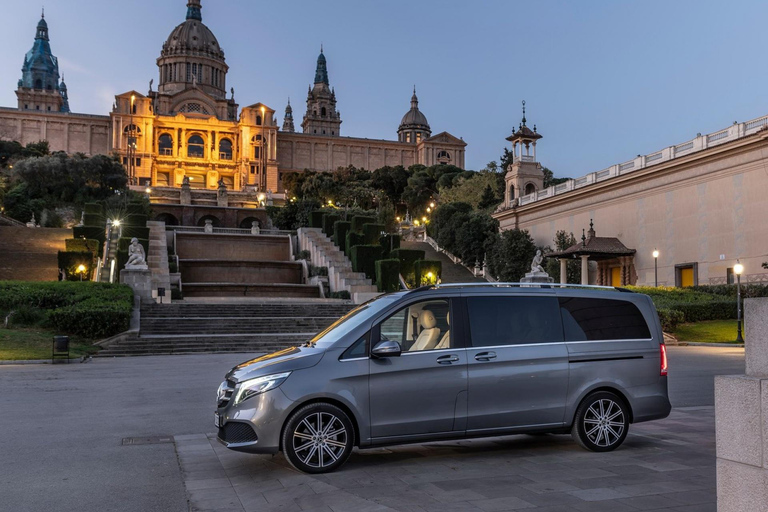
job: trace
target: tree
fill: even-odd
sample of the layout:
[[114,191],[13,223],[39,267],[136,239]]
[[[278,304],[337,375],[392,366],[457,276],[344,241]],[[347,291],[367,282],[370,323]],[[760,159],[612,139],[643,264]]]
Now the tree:
[[[563,230],[558,230],[553,240],[555,245],[555,250],[560,252],[565,250],[578,243],[573,233],[568,233]],[[581,278],[580,261],[572,260],[567,261],[567,272],[566,277],[568,283],[579,283]],[[560,282],[560,263],[558,259],[554,258],[548,258],[546,262],[545,268],[547,272],[556,282]],[[549,252],[548,248],[544,248],[544,253]]]
[[493,245],[493,250],[489,256],[490,271],[499,281],[512,282],[519,282],[530,269],[530,265],[536,253],[536,247],[530,235],[526,230],[514,230],[504,231],[498,238],[498,242]]
[[385,193],[391,203],[395,205],[401,203],[403,193],[408,183],[408,179],[412,174],[402,166],[397,166],[393,167],[387,166],[376,170],[372,173],[371,182],[372,187]]
[[[456,202],[464,202],[469,204],[476,209],[485,209],[500,203],[503,199],[504,184],[502,175],[487,170],[479,171],[458,178],[451,188],[439,188],[440,196],[439,194],[441,204]],[[491,190],[490,195],[486,194],[486,189],[490,187]],[[498,177],[502,177],[501,181]],[[484,205],[480,206],[482,202]]]
[[488,209],[492,209],[500,202],[497,196],[492,189],[491,185],[486,185],[486,186],[481,196],[478,204],[478,208],[483,210]]
[[546,188],[567,182],[571,178],[555,178],[553,172],[548,168],[544,166],[543,171],[544,175],[543,188]]
[[507,172],[509,166],[513,163],[514,159],[514,155],[508,148],[504,148],[503,153],[500,158],[500,162],[499,166],[502,172]]
[[498,242],[498,235],[499,223],[487,213],[482,212],[472,212],[458,228],[455,237],[455,248],[453,254],[459,257],[465,265],[474,266],[476,262],[482,263],[487,254],[491,253]]

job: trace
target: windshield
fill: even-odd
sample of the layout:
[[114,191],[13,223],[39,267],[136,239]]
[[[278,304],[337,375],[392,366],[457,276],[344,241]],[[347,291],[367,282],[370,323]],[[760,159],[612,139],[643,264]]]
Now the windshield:
[[363,323],[370,320],[401,297],[401,293],[395,293],[378,297],[357,307],[339,319],[323,331],[316,335],[309,343],[315,345],[320,348],[327,348]]

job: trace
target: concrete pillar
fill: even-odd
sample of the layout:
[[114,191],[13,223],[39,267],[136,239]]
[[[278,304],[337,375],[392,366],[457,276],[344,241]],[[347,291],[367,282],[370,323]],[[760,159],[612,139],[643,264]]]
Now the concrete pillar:
[[560,265],[560,283],[563,284],[567,284],[567,262],[568,260],[564,258],[560,258],[562,259],[559,259]]
[[768,511],[768,298],[745,299],[746,351],[746,375],[726,376],[716,376],[715,383],[717,477],[718,512]]
[[581,285],[589,285],[589,255],[581,255]]

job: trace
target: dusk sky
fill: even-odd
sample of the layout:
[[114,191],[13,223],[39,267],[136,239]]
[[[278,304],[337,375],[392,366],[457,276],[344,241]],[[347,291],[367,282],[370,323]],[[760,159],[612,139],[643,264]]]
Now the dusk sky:
[[[482,169],[489,160],[498,160],[508,136],[520,121],[522,99],[528,103],[528,121],[544,135],[538,150],[539,160],[559,176],[577,177],[730,125],[768,114],[768,64],[765,56],[768,1],[666,0],[623,1],[411,0],[335,0],[319,1],[203,0],[203,21],[217,36],[230,66],[227,88],[234,87],[240,107],[262,102],[277,110],[280,123],[289,95],[299,127],[321,42],[327,56],[331,85],[335,87],[343,121],[342,135],[395,140],[399,121],[409,108],[412,86],[416,84],[422,108],[435,134],[445,130],[467,141],[467,168]],[[73,112],[107,115],[115,94],[134,89],[146,93],[150,79],[158,83],[157,57],[170,31],[185,19],[186,0],[45,0],[52,47],[67,82]],[[42,5],[26,0],[3,0],[3,29],[0,33],[0,106],[16,107],[15,91],[25,53],[31,48]]]

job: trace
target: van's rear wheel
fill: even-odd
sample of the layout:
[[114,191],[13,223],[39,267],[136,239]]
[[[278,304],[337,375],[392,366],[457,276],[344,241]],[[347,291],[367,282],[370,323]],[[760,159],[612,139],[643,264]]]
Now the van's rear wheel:
[[571,433],[574,439],[585,449],[598,452],[606,452],[614,450],[623,443],[628,433],[629,425],[629,411],[623,400],[613,393],[609,392],[598,392],[590,395],[584,399],[577,410]]
[[354,442],[354,430],[351,420],[345,412],[334,405],[323,403],[315,403],[302,407],[291,416],[283,432],[282,446],[286,457],[293,467],[302,472],[314,474],[331,472],[343,465],[350,456]]

